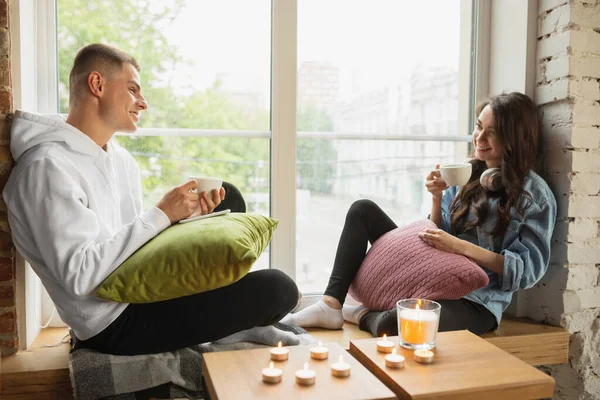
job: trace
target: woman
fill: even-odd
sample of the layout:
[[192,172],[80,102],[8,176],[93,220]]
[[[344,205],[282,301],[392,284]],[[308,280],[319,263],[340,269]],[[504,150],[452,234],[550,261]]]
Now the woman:
[[[490,284],[458,300],[441,300],[440,331],[467,329],[478,335],[497,329],[503,312],[509,304],[514,291],[531,287],[546,273],[550,255],[550,242],[556,215],[556,201],[546,182],[533,171],[539,153],[540,141],[540,122],[537,106],[525,95],[516,92],[496,96],[478,107],[479,114],[473,134],[473,173],[465,187],[448,187],[435,169],[426,177],[426,186],[432,197],[432,208],[429,218],[440,229],[429,229],[419,233],[422,240],[439,249],[466,256],[482,267],[488,274]],[[338,247],[331,277],[323,297],[319,302],[295,314],[288,315],[282,322],[301,326],[340,329],[345,320],[359,324],[361,330],[369,331],[375,336],[398,334],[396,310],[382,311],[371,311],[362,306],[342,306],[350,286],[366,254],[367,242],[371,243],[398,226],[376,205],[367,199],[354,202],[348,213]],[[485,178],[494,173],[501,185],[494,187]],[[480,179],[485,170],[484,179]]]

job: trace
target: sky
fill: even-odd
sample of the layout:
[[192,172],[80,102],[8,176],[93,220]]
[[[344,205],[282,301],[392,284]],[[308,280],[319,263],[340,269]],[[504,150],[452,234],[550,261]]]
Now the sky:
[[[305,61],[317,61],[330,63],[340,69],[342,98],[401,82],[407,78],[413,68],[420,66],[451,66],[458,69],[460,0],[298,0],[298,65]],[[176,20],[163,31],[183,57],[192,61],[193,66],[187,69],[179,69],[173,83],[179,87],[190,86],[200,91],[209,86],[218,74],[223,78],[226,89],[245,91],[269,91],[270,71],[270,36],[271,2],[267,0],[187,0],[186,5]],[[165,0],[153,0],[158,6],[170,2]]]

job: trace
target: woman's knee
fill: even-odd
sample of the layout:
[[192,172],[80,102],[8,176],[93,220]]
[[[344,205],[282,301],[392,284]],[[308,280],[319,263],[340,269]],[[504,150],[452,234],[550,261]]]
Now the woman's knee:
[[362,217],[366,213],[367,213],[371,210],[375,209],[379,209],[379,206],[371,200],[366,199],[362,199],[354,202],[351,206],[347,214],[347,218],[358,217]]

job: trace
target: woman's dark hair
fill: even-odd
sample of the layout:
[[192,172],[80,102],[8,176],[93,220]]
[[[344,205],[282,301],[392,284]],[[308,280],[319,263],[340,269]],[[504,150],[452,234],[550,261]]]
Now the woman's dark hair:
[[510,209],[515,206],[518,213],[523,214],[523,204],[519,205],[519,201],[522,195],[530,197],[524,190],[524,181],[528,173],[535,168],[539,150],[541,125],[538,107],[527,95],[516,92],[494,96],[490,99],[479,104],[476,111],[478,116],[486,106],[490,106],[494,116],[495,126],[495,135],[502,148],[502,158],[501,165],[503,189],[498,192],[488,192],[480,185],[480,176],[487,169],[485,161],[474,160],[472,176],[469,181],[460,191],[450,206],[451,216],[451,231],[455,233],[457,223],[468,215],[470,207],[473,205],[476,219],[465,223],[465,231],[483,224],[489,215],[490,211],[488,199],[492,197],[498,197],[497,209],[498,217],[496,225],[490,233],[495,236],[503,235],[510,221]]

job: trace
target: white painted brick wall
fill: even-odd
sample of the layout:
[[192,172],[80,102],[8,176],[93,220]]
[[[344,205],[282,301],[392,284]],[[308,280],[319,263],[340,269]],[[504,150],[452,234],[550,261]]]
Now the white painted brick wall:
[[[579,172],[571,175],[570,178],[571,187],[570,188],[573,192],[578,193],[584,195],[598,195],[600,192],[600,173],[596,172]],[[585,228],[579,228],[585,231]],[[596,230],[596,236],[598,233]]]
[[573,106],[573,114],[572,118],[573,124],[585,126],[586,125],[600,125],[600,104],[594,104],[574,103]]
[[573,151],[565,151],[562,149],[545,149],[544,154],[546,165],[547,172],[550,173],[556,172],[561,173],[568,173],[572,171],[572,167]]
[[564,125],[572,123],[572,109],[573,105],[566,101],[563,101],[545,105],[541,108],[543,121],[544,125],[554,125],[559,124]]
[[596,308],[600,307],[600,287],[595,287],[593,288],[584,289],[576,291],[576,292],[580,300],[580,309],[582,310]]
[[549,37],[544,37],[539,40],[536,51],[538,59],[546,59],[552,57],[556,58],[568,56],[568,50],[571,40],[572,31],[568,31],[557,34],[550,35]]
[[568,80],[568,93],[571,97],[585,99],[587,100],[592,99],[600,99],[600,86],[598,80],[586,78],[580,79],[572,79]]
[[596,127],[581,127],[577,126],[572,128],[571,136],[570,141],[570,145],[577,148],[587,148],[594,149],[600,147],[600,128]]
[[590,331],[596,319],[600,317],[600,309],[589,309],[578,312],[570,314],[563,314],[562,321],[561,325],[565,327],[570,333],[575,333],[583,331]]
[[600,196],[581,196],[577,194],[570,195],[569,204],[567,215],[569,217],[596,217],[600,216]]
[[569,2],[566,0],[539,0],[538,5],[538,10],[539,10],[543,13],[553,9],[562,5],[565,5]]
[[572,170],[582,172],[595,172],[600,170],[600,152],[595,149],[593,150],[578,150],[572,152]]
[[589,2],[579,1],[573,1],[571,5],[571,14],[569,18],[571,22],[575,25],[579,27],[595,29],[600,27],[599,20],[600,22],[600,7],[588,6],[590,5],[597,4],[593,1]]
[[587,289],[595,287],[597,282],[598,276],[598,268],[593,264],[588,264],[586,265],[570,266],[568,269],[568,276],[566,289],[575,291],[583,289]]
[[600,99],[600,86],[599,81],[591,78],[571,79],[566,77],[562,77],[547,83],[539,84],[536,89],[535,97],[538,104],[541,105],[552,102],[573,98],[582,100],[593,99]]
[[[596,55],[576,54],[569,57],[569,61],[568,74],[575,77],[585,77],[600,78],[600,58]],[[560,65],[560,66],[555,67],[556,73],[560,72],[564,66]]]
[[551,260],[553,267],[540,283],[528,292],[528,315],[532,318],[563,326],[572,334],[568,363],[546,368],[556,380],[555,399],[600,400],[600,150],[600,0],[538,0],[538,44],[536,53],[538,58],[535,96],[542,113],[545,176],[556,197],[558,205],[558,218],[553,237]]
[[537,86],[535,96],[537,103],[541,105],[555,101],[567,99],[569,96],[569,80],[566,78],[561,78],[550,83]]
[[558,58],[554,58],[541,65],[542,68],[545,68],[544,76],[546,81],[551,81],[555,79],[561,78],[569,75],[569,67],[570,69],[569,61],[569,57],[560,57]]
[[574,48],[579,53],[591,53],[596,54],[600,53],[600,33],[593,30],[585,29],[587,30],[575,30],[566,32],[561,34],[569,37],[570,42],[565,45],[564,43],[558,44],[563,48],[551,50],[552,48],[545,50],[550,54],[553,52],[565,51],[567,47]]
[[570,24],[571,18],[571,4],[566,4],[555,8],[548,13],[542,16],[539,20],[538,33],[538,37],[541,36],[548,35],[552,33],[561,32]]
[[567,233],[565,236],[567,241],[572,242],[581,242],[590,240],[598,237],[599,225],[599,219],[579,218],[567,223]]

